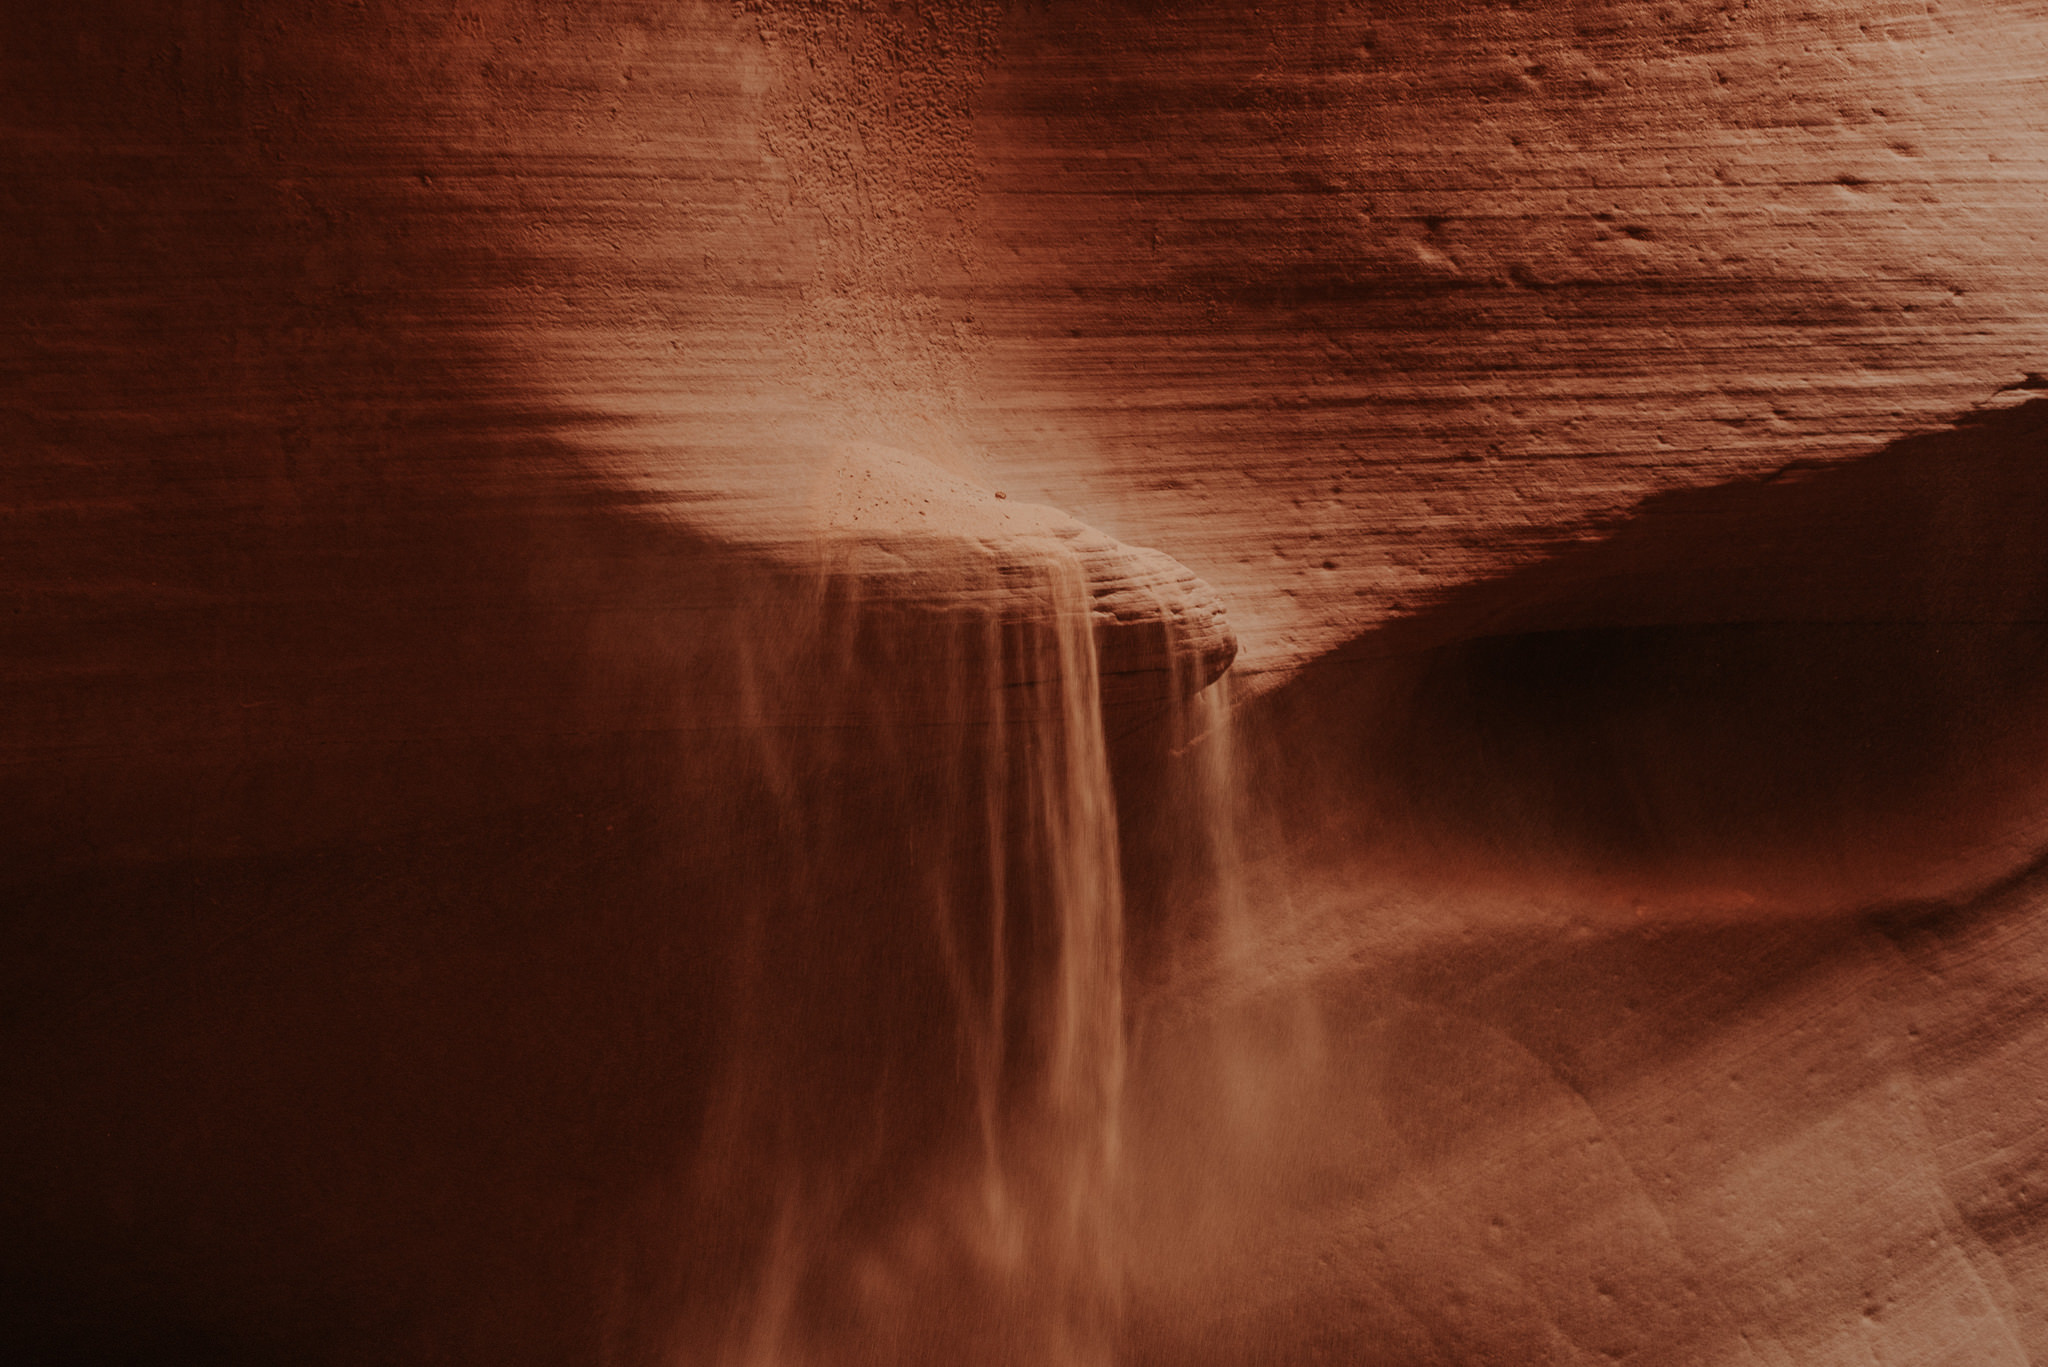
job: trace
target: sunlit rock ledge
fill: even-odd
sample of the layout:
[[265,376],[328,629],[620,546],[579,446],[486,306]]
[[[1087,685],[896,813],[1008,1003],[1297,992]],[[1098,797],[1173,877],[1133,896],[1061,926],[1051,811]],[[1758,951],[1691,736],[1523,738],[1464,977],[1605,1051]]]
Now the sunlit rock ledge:
[[[1206,686],[1228,668],[1237,648],[1220,598],[1188,569],[1160,551],[1125,545],[1055,508],[1009,498],[905,453],[868,445],[841,452],[817,481],[809,507],[816,538],[785,549],[784,554],[815,563],[824,595],[841,610],[872,617],[872,635],[950,628],[1039,629],[1040,643],[1014,642],[1000,682],[1008,688],[1029,689],[1057,681],[1064,664],[1049,644],[1078,626],[1090,636],[1088,669],[1109,708],[1185,694]],[[921,670],[912,644],[883,644],[895,667],[877,660],[865,676],[881,688],[947,687],[938,660]]]

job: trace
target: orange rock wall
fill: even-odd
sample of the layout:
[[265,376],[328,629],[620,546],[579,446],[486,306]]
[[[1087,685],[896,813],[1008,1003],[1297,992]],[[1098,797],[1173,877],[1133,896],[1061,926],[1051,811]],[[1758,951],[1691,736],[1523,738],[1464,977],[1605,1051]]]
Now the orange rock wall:
[[2042,621],[2042,333],[2046,12],[2037,4],[538,4],[142,3],[17,6],[0,18],[0,274],[13,326],[0,330],[0,791],[6,799],[0,1334],[35,1361],[751,1362],[2022,1363],[2044,1351],[2037,1075]]

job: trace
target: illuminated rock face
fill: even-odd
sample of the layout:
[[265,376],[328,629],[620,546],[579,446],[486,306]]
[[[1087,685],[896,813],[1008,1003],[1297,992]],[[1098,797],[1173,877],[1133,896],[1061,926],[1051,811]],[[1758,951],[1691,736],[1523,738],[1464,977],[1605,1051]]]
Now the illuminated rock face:
[[926,5],[291,6],[19,6],[2,21],[6,165],[0,766],[10,813],[0,1322],[41,1361],[944,1362],[2023,1362],[2048,1350],[2037,1153],[2044,650],[2042,352],[2045,20],[2024,6]]

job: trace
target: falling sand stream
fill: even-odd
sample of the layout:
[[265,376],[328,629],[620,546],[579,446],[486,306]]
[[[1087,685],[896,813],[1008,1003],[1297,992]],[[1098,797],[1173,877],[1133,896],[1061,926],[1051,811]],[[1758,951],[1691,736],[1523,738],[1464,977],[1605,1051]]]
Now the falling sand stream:
[[[765,796],[755,822],[773,826],[775,861],[743,913],[730,1053],[698,1171],[706,1219],[759,1230],[730,1239],[729,1294],[702,1358],[745,1367],[819,1363],[1101,1364],[1115,1360],[1124,1276],[1119,1216],[1127,1039],[1125,902],[1110,733],[1142,725],[1200,759],[1193,780],[1212,865],[1234,866],[1228,811],[1228,698],[1212,680],[1224,665],[1177,635],[1174,593],[1140,585],[1141,612],[1103,578],[1108,539],[1057,514],[1005,508],[1005,536],[966,537],[864,527],[834,537],[821,571],[773,605],[781,620],[747,641],[743,770]],[[1121,630],[1151,633],[1144,695],[1103,663]]]

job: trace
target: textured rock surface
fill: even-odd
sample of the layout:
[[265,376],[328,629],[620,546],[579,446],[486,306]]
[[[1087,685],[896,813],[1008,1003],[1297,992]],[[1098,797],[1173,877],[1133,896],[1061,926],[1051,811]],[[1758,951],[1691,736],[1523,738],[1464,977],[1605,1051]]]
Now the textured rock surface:
[[[2038,4],[1010,4],[15,5],[1,17],[0,777],[6,802],[0,1321],[41,1361],[989,1361],[1524,1363],[2023,1363],[2048,1351],[2041,1131],[2044,512],[2042,413],[2048,16]],[[960,1197],[972,1169],[1054,1188],[989,1137],[1071,1071],[1075,945],[1127,913],[1130,1029],[1122,1136],[1120,1328],[1067,1342],[1040,1329],[1107,1313],[1053,1278],[1002,1312],[1005,1268],[1078,1241]],[[1238,651],[1236,764],[1211,677]]]
[[[2031,84],[2046,35],[2037,7],[1639,5],[1454,7],[1393,5],[1175,8],[1137,22],[1117,10],[1056,9],[1011,38],[984,95],[992,269],[1007,283],[988,319],[1010,434],[1047,433],[1016,454],[1061,503],[1120,534],[1174,549],[1231,603],[1252,671],[1283,664],[1614,515],[1655,492],[1863,452],[1950,418],[2038,366],[2042,100]],[[1218,525],[1240,516],[1256,533],[1216,538]]]
[[[821,472],[809,502],[813,530],[782,551],[794,564],[817,563],[828,594],[853,610],[892,621],[875,629],[898,644],[915,637],[919,617],[950,625],[966,618],[1016,626],[1048,621],[1065,611],[1084,610],[1092,632],[1105,705],[1136,706],[1204,688],[1230,667],[1237,645],[1215,592],[1176,561],[1156,551],[1123,545],[1054,508],[1011,501],[1005,491],[983,489],[916,457],[871,445],[840,452]],[[1051,660],[1020,660],[1006,683],[1026,687],[1044,683],[1059,664]],[[952,686],[939,671],[921,671],[913,664],[873,671],[914,691],[923,672],[942,690]]]

